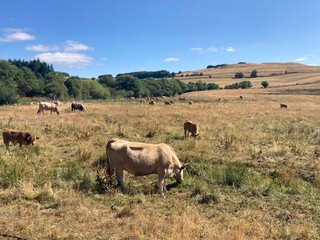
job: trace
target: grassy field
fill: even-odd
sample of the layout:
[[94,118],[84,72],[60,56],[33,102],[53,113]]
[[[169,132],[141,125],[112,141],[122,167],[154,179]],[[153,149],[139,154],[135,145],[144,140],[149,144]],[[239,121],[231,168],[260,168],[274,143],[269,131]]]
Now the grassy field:
[[[246,90],[219,90],[189,93],[184,95],[187,101],[176,100],[174,105],[165,105],[163,100],[154,105],[126,100],[84,103],[88,112],[71,112],[70,104],[61,105],[61,115],[37,115],[37,105],[0,106],[0,128],[29,129],[40,137],[34,146],[21,148],[11,145],[12,156],[5,155],[5,145],[1,144],[0,155],[0,237],[6,234],[27,239],[320,239],[320,120],[319,116],[320,96],[295,85],[286,87],[274,84],[273,88],[264,89],[258,88]],[[105,143],[112,138],[121,138],[133,141],[156,143],[165,142],[174,148],[181,162],[190,163],[183,184],[174,187],[163,197],[153,191],[158,176],[135,177],[125,173],[124,181],[129,193],[124,195],[115,187],[107,190],[102,177],[105,154]],[[183,122],[187,119],[200,123],[201,140],[183,139]],[[168,178],[165,185],[174,186],[174,180]],[[289,109],[280,109],[279,103],[286,103]],[[192,106],[188,104],[188,100],[194,101]],[[239,100],[240,94],[245,99]],[[315,83],[311,89],[317,88]]]

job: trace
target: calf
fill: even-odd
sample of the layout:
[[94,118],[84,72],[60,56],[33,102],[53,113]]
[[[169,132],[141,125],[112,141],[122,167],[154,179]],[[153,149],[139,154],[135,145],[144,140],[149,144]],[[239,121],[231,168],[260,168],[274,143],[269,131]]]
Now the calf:
[[178,183],[183,182],[183,171],[187,166],[187,164],[181,164],[172,147],[164,143],[158,144],[151,144],[135,142],[131,142],[119,139],[111,139],[106,146],[107,165],[106,172],[108,173],[110,182],[112,182],[112,176],[114,171],[115,173],[117,181],[123,193],[125,193],[125,190],[123,182],[123,172],[124,170],[136,176],[143,176],[153,174],[158,174],[158,184],[161,195],[164,195],[164,189],[165,191],[164,182],[166,177],[174,177]]
[[40,137],[37,137],[29,131],[23,131],[8,129],[4,129],[3,132],[3,141],[6,147],[6,153],[11,155],[9,147],[9,143],[11,142],[15,145],[17,143],[19,143],[19,146],[22,147],[22,145],[34,145],[34,142]]
[[184,133],[186,138],[191,132],[191,136],[195,138],[201,137],[199,135],[199,124],[195,123],[191,122],[193,121],[186,120],[186,122],[184,124]]

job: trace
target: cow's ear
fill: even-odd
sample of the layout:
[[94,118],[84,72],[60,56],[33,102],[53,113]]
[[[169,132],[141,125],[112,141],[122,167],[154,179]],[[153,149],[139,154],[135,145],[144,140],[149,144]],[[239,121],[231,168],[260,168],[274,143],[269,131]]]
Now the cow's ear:
[[188,167],[189,163],[185,163],[187,164],[182,164],[182,167],[181,165],[180,170],[184,170]]

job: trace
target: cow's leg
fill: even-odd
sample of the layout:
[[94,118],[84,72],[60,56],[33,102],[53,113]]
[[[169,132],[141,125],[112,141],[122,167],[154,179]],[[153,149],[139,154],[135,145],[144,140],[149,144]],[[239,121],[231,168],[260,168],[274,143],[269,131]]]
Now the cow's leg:
[[9,155],[7,154],[11,155],[9,147],[9,143],[5,143],[6,149],[6,154]]
[[40,114],[41,110],[40,112],[40,108],[37,112],[37,114]]
[[111,187],[112,185],[112,179],[113,181],[112,177],[114,173],[114,167],[113,169],[112,165],[109,160],[107,156],[107,158],[105,164],[105,168],[106,174],[108,181],[108,186]]
[[119,186],[120,186],[122,193],[125,193],[126,191],[126,190],[123,183],[123,170],[121,169],[116,169],[116,178]]
[[166,189],[164,185],[165,179],[165,173],[163,172],[164,173],[159,173],[158,176],[158,183],[159,191],[161,196],[164,196],[164,191],[166,191]]
[[184,133],[186,139],[187,136],[187,130],[185,128]]

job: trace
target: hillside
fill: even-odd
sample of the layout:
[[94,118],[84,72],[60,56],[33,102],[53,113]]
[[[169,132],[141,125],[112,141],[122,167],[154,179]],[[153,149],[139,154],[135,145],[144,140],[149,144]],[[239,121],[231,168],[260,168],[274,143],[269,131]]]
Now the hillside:
[[[253,88],[260,88],[261,81],[268,81],[270,84],[270,88],[274,87],[310,84],[318,85],[320,78],[320,66],[312,66],[296,63],[266,63],[258,64],[248,63],[246,64],[229,64],[219,68],[202,69],[191,71],[186,71],[176,75],[176,78],[186,82],[195,82],[200,80],[204,82],[213,82],[218,84],[222,87],[239,81],[250,80],[253,84]],[[238,79],[234,78],[236,72],[242,72],[246,78]],[[249,78],[251,73],[255,69],[257,72],[258,78]],[[198,76],[193,76],[196,72]]]

